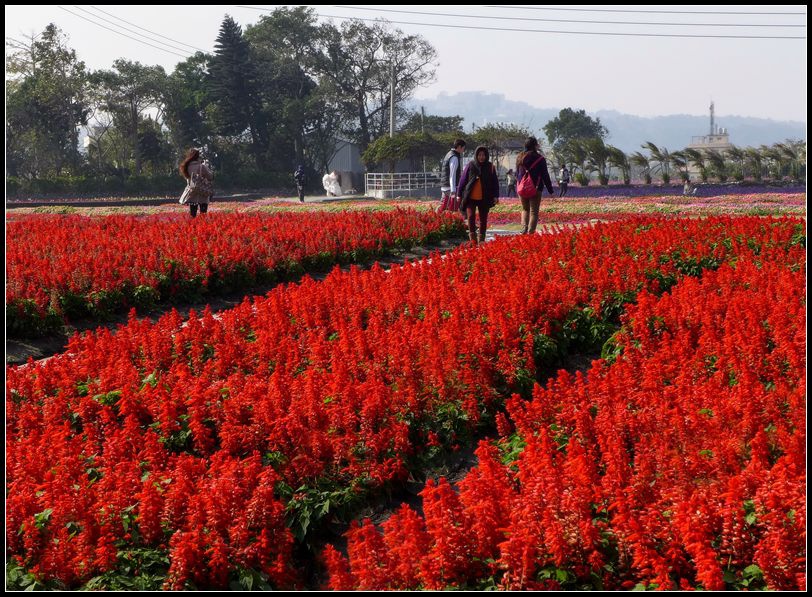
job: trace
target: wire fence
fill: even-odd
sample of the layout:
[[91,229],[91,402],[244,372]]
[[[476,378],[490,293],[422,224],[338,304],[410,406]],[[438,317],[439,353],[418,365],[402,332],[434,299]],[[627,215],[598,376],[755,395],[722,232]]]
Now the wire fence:
[[371,172],[365,174],[365,194],[370,197],[380,198],[384,199],[401,196],[424,196],[428,197],[440,196],[440,179],[439,174],[432,172],[412,172],[390,173]]

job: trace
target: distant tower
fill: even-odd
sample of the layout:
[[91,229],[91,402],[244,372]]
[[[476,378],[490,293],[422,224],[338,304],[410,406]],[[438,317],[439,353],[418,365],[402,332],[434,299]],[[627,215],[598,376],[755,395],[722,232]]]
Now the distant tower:
[[[704,136],[692,136],[691,143],[688,148],[700,150],[704,152],[711,151],[724,152],[734,147],[730,142],[728,129],[723,127],[717,127],[715,120],[715,107],[712,100],[709,107],[710,115],[710,131],[708,135]],[[688,171],[692,175],[698,175],[700,170],[695,166],[691,166]]]

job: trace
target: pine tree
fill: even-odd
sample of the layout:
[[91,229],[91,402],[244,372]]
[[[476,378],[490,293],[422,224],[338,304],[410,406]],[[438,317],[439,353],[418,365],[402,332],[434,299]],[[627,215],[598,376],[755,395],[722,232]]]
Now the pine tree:
[[256,77],[254,64],[249,46],[243,35],[242,29],[231,16],[226,15],[215,43],[216,50],[209,67],[209,84],[213,101],[215,106],[214,121],[215,132],[229,136],[240,136],[250,134],[253,152],[259,166],[259,157],[267,144],[262,143],[262,119],[257,100]]

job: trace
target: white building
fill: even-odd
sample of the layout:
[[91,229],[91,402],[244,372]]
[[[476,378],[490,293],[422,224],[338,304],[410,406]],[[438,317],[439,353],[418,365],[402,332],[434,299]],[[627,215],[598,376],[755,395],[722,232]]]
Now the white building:
[[698,136],[693,136],[690,144],[687,148],[702,150],[709,150],[724,151],[733,147],[729,139],[729,134],[727,129],[718,127],[715,123],[714,116],[714,105],[711,101],[710,108],[710,130],[708,135]]

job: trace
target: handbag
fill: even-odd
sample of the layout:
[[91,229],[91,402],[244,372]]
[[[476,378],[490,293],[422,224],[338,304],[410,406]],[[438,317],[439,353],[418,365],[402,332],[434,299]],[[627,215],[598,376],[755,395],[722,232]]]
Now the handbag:
[[187,185],[181,195],[179,199],[179,203],[183,205],[187,203],[189,199],[191,192],[191,188],[192,188],[188,182],[187,181]]
[[213,185],[212,181],[204,177],[200,171],[192,174],[187,181],[187,185],[179,199],[179,204],[185,204],[191,202],[196,202],[201,199],[209,199],[213,193]]

